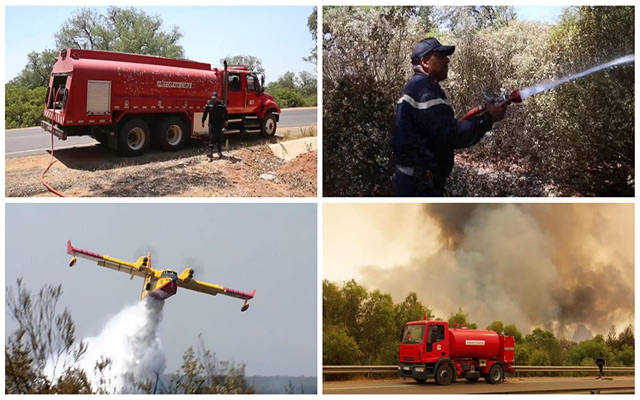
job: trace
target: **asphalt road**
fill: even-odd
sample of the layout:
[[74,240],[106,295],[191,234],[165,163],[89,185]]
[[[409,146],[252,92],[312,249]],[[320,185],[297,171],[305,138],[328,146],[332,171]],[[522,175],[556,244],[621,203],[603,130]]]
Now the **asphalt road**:
[[[413,381],[391,380],[375,381],[346,381],[323,382],[323,394],[488,394],[531,393],[543,390],[572,393],[574,389],[585,389],[584,393],[589,393],[590,389],[610,390],[616,388],[634,386],[634,377],[624,377],[618,376],[608,380],[597,380],[593,377],[571,377],[508,378],[504,383],[492,385],[487,383],[482,379],[476,383],[460,382],[446,386],[438,386],[432,379],[423,384],[419,384]],[[602,393],[612,393],[607,390]]]
[[[39,127],[18,129],[7,130],[5,136],[5,158],[14,158],[33,155],[44,154],[51,148],[51,135]],[[302,109],[282,109],[278,128],[313,125],[317,123],[317,108],[306,108]],[[99,143],[88,136],[77,136],[71,137],[64,141],[54,138],[54,143],[55,149],[65,149]]]

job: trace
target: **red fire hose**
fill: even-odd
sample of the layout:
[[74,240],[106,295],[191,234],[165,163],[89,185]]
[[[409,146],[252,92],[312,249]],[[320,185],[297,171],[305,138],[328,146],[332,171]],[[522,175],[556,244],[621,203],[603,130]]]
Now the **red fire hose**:
[[[44,179],[45,174],[47,173],[50,168],[56,161],[54,158],[54,146],[53,141],[54,133],[53,135],[54,124],[54,120],[52,115],[51,122],[51,147],[50,160],[49,164],[46,168],[41,175],[41,183],[51,192],[55,194],[60,197],[66,197],[64,194],[55,189],[47,183]],[[55,103],[60,90],[59,88],[55,93],[53,100],[53,112],[55,116]],[[46,102],[48,103],[49,98]]]

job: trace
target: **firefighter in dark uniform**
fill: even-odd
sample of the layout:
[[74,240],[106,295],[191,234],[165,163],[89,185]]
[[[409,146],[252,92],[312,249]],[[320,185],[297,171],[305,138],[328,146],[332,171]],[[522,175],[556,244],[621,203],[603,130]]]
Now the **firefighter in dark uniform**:
[[489,103],[486,107],[487,111],[474,117],[461,121],[455,120],[453,110],[438,82],[447,78],[449,57],[455,50],[455,46],[443,46],[436,38],[426,38],[415,45],[411,58],[414,74],[405,87],[396,109],[395,131],[392,142],[396,165],[392,180],[394,195],[404,197],[422,196],[427,197],[444,195],[446,180],[452,170],[454,162],[454,150],[472,146],[479,142],[494,123],[504,118],[505,108]]
[[599,355],[596,360],[596,363],[599,369],[599,375],[597,379],[602,379],[603,377],[603,368],[605,364],[605,360],[601,351],[599,354]]
[[214,144],[214,140],[217,145],[219,157],[223,157],[222,150],[222,144],[223,130],[228,124],[228,113],[225,105],[223,101],[218,99],[217,92],[213,92],[211,99],[207,102],[202,119],[202,127],[204,127],[204,123],[208,116],[209,119],[208,125],[209,129],[209,153],[207,156],[211,159],[213,158]]

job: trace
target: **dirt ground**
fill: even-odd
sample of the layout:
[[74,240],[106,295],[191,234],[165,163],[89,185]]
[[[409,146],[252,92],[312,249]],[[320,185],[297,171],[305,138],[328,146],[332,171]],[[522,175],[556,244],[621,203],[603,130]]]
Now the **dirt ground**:
[[[140,157],[124,158],[100,146],[92,146],[54,151],[56,161],[45,176],[46,183],[67,196],[91,197],[157,197],[162,196],[185,197],[312,197],[317,195],[317,152],[305,153],[286,163],[274,155],[268,147],[268,141],[253,139],[248,143],[234,143],[235,148],[225,151],[222,160],[216,154],[212,162],[205,156],[207,148],[198,142],[192,142],[184,149],[176,153],[152,151]],[[50,197],[55,195],[49,192],[40,181],[40,176],[49,163],[50,154],[5,160],[5,193],[7,197]]]

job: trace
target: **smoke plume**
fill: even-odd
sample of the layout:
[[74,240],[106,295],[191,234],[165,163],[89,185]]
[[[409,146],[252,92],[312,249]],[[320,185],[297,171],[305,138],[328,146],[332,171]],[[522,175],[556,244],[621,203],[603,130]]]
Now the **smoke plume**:
[[[86,373],[91,382],[94,390],[102,388],[110,393],[134,393],[138,391],[132,382],[143,382],[147,380],[155,382],[156,374],[161,374],[166,367],[164,351],[158,334],[164,302],[147,296],[135,305],[128,306],[110,319],[98,336],[82,339],[87,345],[87,350],[79,365]],[[111,363],[102,374],[96,371],[96,363],[109,358]]]
[[423,207],[424,218],[416,219],[415,226],[403,226],[408,231],[424,232],[426,226],[438,231],[436,244],[425,244],[424,251],[414,251],[409,261],[393,266],[370,265],[359,269],[366,286],[379,288],[392,294],[395,301],[401,301],[411,291],[415,291],[423,303],[434,310],[437,316],[445,318],[461,306],[481,328],[496,320],[514,324],[523,332],[536,327],[550,330],[567,339],[584,339],[591,334],[601,333],[605,335],[613,324],[620,330],[634,321],[634,227],[633,204],[428,204]]

